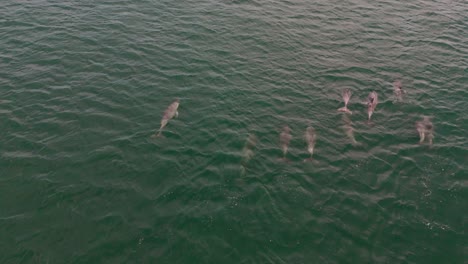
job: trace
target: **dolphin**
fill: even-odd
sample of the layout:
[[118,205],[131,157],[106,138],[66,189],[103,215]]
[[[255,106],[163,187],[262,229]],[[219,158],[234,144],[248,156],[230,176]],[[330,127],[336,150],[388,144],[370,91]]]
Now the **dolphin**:
[[404,93],[405,93],[403,89],[402,88],[402,84],[400,80],[396,80],[393,84],[394,90],[395,95],[398,101],[401,101]]
[[426,134],[430,145],[432,145],[434,136],[433,133],[434,128],[432,123],[429,118],[429,117],[424,116],[422,121],[420,121],[416,122],[416,128],[419,134],[420,139],[419,144],[422,144],[424,141],[426,136]]
[[339,112],[343,112],[351,114],[353,113],[347,108],[347,105],[349,101],[352,94],[351,90],[349,88],[345,88],[342,92],[342,96],[345,106],[343,107],[338,109]]
[[344,126],[343,126],[345,133],[351,141],[352,145],[355,146],[359,144],[356,140],[354,136],[354,129],[353,129],[351,121],[349,117],[345,116],[343,116]]
[[376,92],[374,91],[373,91],[368,95],[367,99],[368,117],[368,121],[372,120],[371,119],[371,117],[378,103],[378,96]]
[[284,126],[282,131],[280,134],[280,143],[283,154],[283,156],[282,160],[287,160],[286,157],[286,155],[288,151],[289,143],[292,137],[290,133],[291,131],[291,130],[288,125]]
[[315,130],[312,126],[308,126],[305,133],[305,139],[308,147],[307,149],[310,154],[310,158],[304,160],[304,162],[307,161],[312,160],[312,156],[313,154],[316,141],[316,134]]
[[246,167],[248,163],[253,156],[254,155],[254,151],[253,151],[256,145],[257,141],[257,137],[253,134],[249,134],[247,138],[247,140],[245,144],[242,152],[241,171],[241,175],[245,175],[246,169]]
[[175,117],[178,117],[178,110],[177,112],[179,105],[179,99],[177,99],[172,103],[171,103],[165,111],[161,120],[161,125],[158,133],[153,135],[152,137],[158,137],[162,135],[162,131],[163,129],[167,124],[169,120]]

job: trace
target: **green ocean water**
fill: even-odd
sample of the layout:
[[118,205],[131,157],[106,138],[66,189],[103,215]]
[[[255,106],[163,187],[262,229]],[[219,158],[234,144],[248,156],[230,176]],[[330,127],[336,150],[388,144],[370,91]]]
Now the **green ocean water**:
[[[205,0],[193,1],[127,0],[113,1],[5,0],[0,3],[0,199],[0,263],[466,263],[468,259],[468,85],[468,1],[423,0],[407,1],[383,0],[315,1]],[[435,134],[433,145],[421,144],[414,124],[425,116],[431,117]],[[164,137],[150,138],[159,128],[164,111],[176,98],[180,98],[179,115],[163,129]],[[312,162],[302,162],[309,156],[303,134],[309,125],[318,132]],[[284,125],[292,129],[287,162],[283,162],[279,136]],[[368,124],[365,100],[370,91],[379,93],[379,103]],[[348,116],[336,110],[344,105],[340,93],[346,87],[353,91],[349,106],[354,114]],[[400,79],[406,94],[398,101],[393,92],[393,82]],[[248,137],[256,138],[255,144],[247,144]]]

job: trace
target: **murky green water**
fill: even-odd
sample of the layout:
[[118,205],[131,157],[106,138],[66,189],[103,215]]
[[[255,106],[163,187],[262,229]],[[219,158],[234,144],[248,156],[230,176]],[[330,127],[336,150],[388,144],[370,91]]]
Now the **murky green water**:
[[[467,260],[468,156],[468,46],[468,2],[457,1],[335,1],[160,1],[156,0],[120,1],[67,1],[49,0],[21,1],[5,0],[0,5],[0,239],[0,263],[463,263]],[[435,132],[434,145],[419,145],[415,122],[431,116]],[[150,138],[159,127],[163,112],[176,98],[180,98],[179,117],[169,122],[161,138]],[[318,131],[313,162],[302,162],[309,156],[303,134],[310,124]],[[290,126],[292,136],[286,162],[277,160],[282,156],[279,135],[284,125]],[[379,94],[379,105],[368,124],[365,102],[367,95],[374,90]],[[348,116],[336,110],[343,105],[340,91],[346,87],[353,91],[349,107],[354,113]],[[395,100],[393,81],[400,80],[406,93],[401,101]],[[255,142],[247,145],[248,136]]]

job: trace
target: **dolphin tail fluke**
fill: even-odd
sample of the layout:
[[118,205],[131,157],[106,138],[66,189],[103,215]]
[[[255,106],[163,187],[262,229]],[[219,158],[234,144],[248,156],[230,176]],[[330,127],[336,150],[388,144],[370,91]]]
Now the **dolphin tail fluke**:
[[363,144],[362,143],[357,141],[355,139],[353,140],[352,140],[351,144],[353,145],[351,146],[358,147],[363,146]]
[[288,151],[288,146],[282,146],[283,159],[284,158],[285,158]]
[[285,157],[280,157],[282,158],[278,158],[278,162],[279,161],[287,163],[290,163],[290,160],[289,159]]
[[165,137],[162,135],[162,131],[159,131],[159,132],[152,135],[151,138],[154,138],[152,139],[156,138]]
[[419,145],[420,144],[422,144],[423,143],[425,138],[424,134],[422,135],[420,135]]
[[240,168],[240,176],[242,176],[242,177],[246,175],[246,169],[244,165],[241,165]]
[[347,114],[352,114],[352,110],[351,112],[347,107],[346,105],[345,107],[339,108],[338,111],[340,112],[349,113]]

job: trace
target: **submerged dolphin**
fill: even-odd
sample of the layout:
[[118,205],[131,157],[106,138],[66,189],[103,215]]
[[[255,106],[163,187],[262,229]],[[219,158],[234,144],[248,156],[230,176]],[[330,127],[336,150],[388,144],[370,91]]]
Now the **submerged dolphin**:
[[159,130],[159,133],[153,135],[152,137],[160,137],[163,129],[167,124],[169,120],[173,118],[178,116],[178,112],[177,110],[179,106],[179,99],[176,99],[173,103],[168,106],[163,115],[161,122],[161,126]]
[[434,128],[432,122],[428,119],[430,118],[425,116],[422,121],[420,121],[416,122],[416,128],[419,134],[420,139],[419,144],[422,144],[424,141],[426,136],[426,134],[430,145],[432,145],[434,136],[433,134],[433,130]]
[[345,106],[343,107],[338,109],[339,112],[343,112],[351,114],[353,113],[347,108],[347,105],[349,101],[352,94],[351,90],[349,88],[345,88],[342,92],[342,96]]
[[304,162],[310,160],[312,160],[312,156],[313,154],[316,141],[316,133],[314,128],[310,126],[306,128],[305,139],[308,147],[307,149],[310,154],[310,158],[304,160]]
[[345,133],[351,141],[352,145],[354,146],[358,145],[358,143],[355,138],[354,135],[354,129],[353,129],[351,121],[349,117],[347,116],[343,116],[344,126],[343,126]]
[[290,133],[291,131],[291,130],[288,125],[284,126],[282,131],[280,134],[280,143],[283,155],[282,161],[283,160],[287,160],[286,157],[286,155],[288,151],[289,143],[292,137]]
[[402,88],[402,84],[400,80],[396,80],[393,84],[395,96],[396,96],[397,100],[401,101],[403,98],[402,99],[404,92],[404,90]]
[[371,119],[371,117],[378,103],[378,96],[376,92],[374,91],[373,91],[368,95],[367,99],[368,117],[368,121],[372,120]]
[[249,135],[245,144],[242,152],[241,171],[241,175],[245,175],[246,169],[246,167],[251,158],[253,157],[254,153],[253,151],[256,145],[257,141],[257,137],[253,134],[249,134]]

